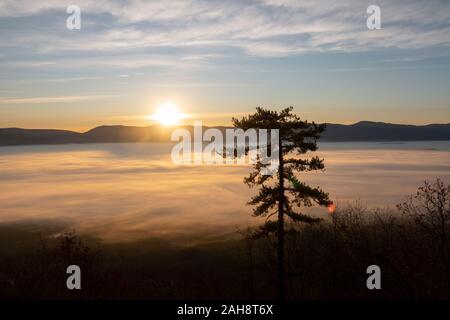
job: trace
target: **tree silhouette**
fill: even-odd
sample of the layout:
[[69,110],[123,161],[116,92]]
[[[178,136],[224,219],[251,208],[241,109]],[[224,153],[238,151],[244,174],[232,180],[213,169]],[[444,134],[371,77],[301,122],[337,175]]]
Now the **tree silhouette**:
[[405,215],[413,220],[420,227],[423,232],[431,237],[432,243],[432,249],[438,249],[444,268],[448,287],[450,287],[450,236],[449,232],[450,218],[450,185],[445,183],[443,180],[438,178],[433,182],[425,181],[414,196],[410,195],[407,200],[397,205],[397,208]]
[[[279,129],[278,147],[279,155],[276,175],[266,175],[262,170],[270,165],[264,162],[259,155],[255,163],[253,172],[243,180],[249,187],[260,186],[259,193],[250,200],[248,204],[256,206],[253,210],[255,216],[267,217],[265,224],[260,227],[259,234],[275,233],[277,237],[277,291],[278,299],[284,299],[285,295],[284,240],[285,226],[285,216],[296,222],[315,223],[322,220],[297,211],[293,208],[309,207],[316,203],[322,206],[327,206],[331,204],[327,193],[318,187],[314,188],[300,181],[296,176],[299,172],[319,170],[324,170],[323,160],[316,156],[305,159],[300,157],[309,151],[317,151],[317,140],[325,129],[325,125],[317,125],[313,122],[303,121],[293,113],[293,107],[286,108],[278,112],[258,107],[254,114],[238,119],[232,118],[233,126],[244,130],[253,129]],[[269,220],[277,213],[277,221]]]

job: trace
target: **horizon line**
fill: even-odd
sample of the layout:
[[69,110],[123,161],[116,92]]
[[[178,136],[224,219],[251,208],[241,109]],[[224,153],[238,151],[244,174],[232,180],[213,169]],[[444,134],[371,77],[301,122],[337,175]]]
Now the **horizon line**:
[[[38,128],[12,127],[4,127],[0,128],[0,130],[14,129],[25,130],[43,130],[65,131],[78,133],[83,134],[91,131],[97,128],[104,127],[117,127],[140,128],[145,128],[152,127],[156,126],[169,128],[186,127],[193,127],[193,124],[180,124],[167,126],[157,123],[146,125],[135,125],[113,124],[106,124],[98,125],[84,131],[82,130],[67,129],[57,128]],[[434,125],[450,125],[450,122],[444,123],[413,124],[407,123],[396,123],[380,121],[365,120],[361,120],[356,122],[348,124],[329,122],[314,122],[314,123],[318,124],[334,125],[351,126],[364,123],[382,124],[391,125],[407,126],[422,127]],[[202,125],[202,127],[215,128],[219,127],[232,128],[232,125]],[[312,121],[309,123],[313,123]]]

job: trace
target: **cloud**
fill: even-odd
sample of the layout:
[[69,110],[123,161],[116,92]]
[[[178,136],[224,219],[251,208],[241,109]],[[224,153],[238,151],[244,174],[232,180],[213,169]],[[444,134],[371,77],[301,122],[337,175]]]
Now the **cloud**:
[[[118,55],[104,53],[92,54],[88,58],[84,55],[61,56],[48,61],[35,61],[25,58],[17,59],[13,57],[9,59],[0,59],[0,66],[16,69],[24,69],[29,70],[29,68],[50,70],[62,68],[65,69],[71,69],[103,67],[118,69],[138,69],[148,67],[162,67],[189,68],[207,64],[209,58],[213,55],[207,55],[201,60],[198,55],[169,54],[165,55],[159,54],[142,54],[126,53]],[[144,75],[144,72],[134,72],[135,75]]]
[[43,104],[52,103],[73,102],[90,101],[94,100],[107,99],[117,97],[117,95],[93,95],[89,96],[67,96],[45,97],[19,98],[0,98],[0,105],[7,105],[28,104]]
[[[434,0],[426,1],[393,1],[379,0],[382,17],[382,30],[371,31],[366,28],[366,8],[373,1],[302,1],[292,0],[216,1],[196,0],[148,1],[138,0],[122,1],[80,0],[76,3],[81,7],[83,20],[82,29],[76,35],[65,30],[63,22],[56,28],[56,21],[64,22],[66,16],[65,7],[70,2],[52,0],[43,2],[7,0],[0,3],[0,17],[9,17],[9,23],[21,23],[25,17],[37,17],[46,15],[54,22],[48,24],[49,32],[24,34],[20,26],[16,26],[1,46],[22,48],[26,47],[33,51],[47,53],[74,51],[98,51],[107,52],[162,48],[199,48],[207,53],[210,49],[236,48],[251,56],[291,56],[309,52],[332,51],[353,52],[384,48],[426,48],[436,46],[450,46],[450,2]],[[47,21],[39,20],[44,26]]]
[[[40,78],[30,79],[31,78],[25,79],[13,80],[22,83],[37,83],[41,82],[50,83],[60,83],[73,82],[77,82],[89,80],[95,80],[102,79],[99,77],[72,77],[70,78],[54,78],[44,79]],[[10,81],[12,81],[11,80],[7,80]]]

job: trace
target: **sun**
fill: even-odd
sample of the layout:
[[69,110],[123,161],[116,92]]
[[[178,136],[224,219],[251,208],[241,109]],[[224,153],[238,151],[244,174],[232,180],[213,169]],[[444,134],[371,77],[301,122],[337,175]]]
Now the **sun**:
[[170,102],[166,102],[158,106],[156,112],[148,117],[148,118],[161,124],[167,126],[175,125],[179,124],[179,121],[188,117],[187,115],[179,111],[178,106],[174,103]]

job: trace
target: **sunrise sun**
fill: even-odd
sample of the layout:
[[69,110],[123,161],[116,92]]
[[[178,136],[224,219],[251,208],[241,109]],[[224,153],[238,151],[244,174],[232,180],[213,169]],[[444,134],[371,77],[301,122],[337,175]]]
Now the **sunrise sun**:
[[179,107],[174,103],[170,102],[166,102],[158,106],[156,112],[148,117],[148,118],[161,124],[166,126],[175,125],[179,124],[179,121],[188,117],[189,116],[179,111]]

